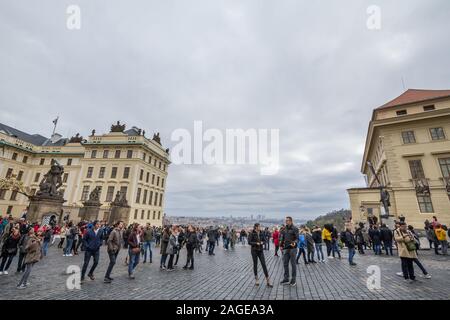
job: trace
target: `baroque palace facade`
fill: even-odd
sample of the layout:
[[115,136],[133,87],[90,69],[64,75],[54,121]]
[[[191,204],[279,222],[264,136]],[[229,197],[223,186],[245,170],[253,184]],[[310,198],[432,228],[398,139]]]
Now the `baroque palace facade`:
[[[450,225],[450,90],[416,90],[412,89],[405,92],[397,98],[374,110],[369,126],[361,168],[361,172],[365,175],[367,184],[366,188],[356,188],[348,189],[353,219],[354,223],[367,221],[368,217],[375,216],[379,218],[383,211],[380,201],[380,182],[386,188],[390,195],[390,215],[394,218],[404,216],[407,222],[417,228],[423,229],[425,220],[437,215],[438,221]],[[368,166],[367,161],[371,162],[380,181],[379,183]]]
[[[87,139],[77,135],[69,139],[65,138],[58,134],[53,134],[50,139],[37,134],[29,134],[0,123],[0,177],[5,178],[13,175],[24,184],[32,195],[39,189],[39,185],[54,159],[64,166],[63,185],[64,198],[63,215],[74,221],[80,220],[79,211],[93,190],[97,187],[100,194],[99,199],[101,203],[99,218],[107,220],[111,204],[118,190],[125,194],[131,209],[128,223],[136,222],[147,223],[158,226],[162,224],[164,213],[164,198],[169,162],[169,150],[163,148],[158,134],[154,134],[152,139],[146,138],[144,130],[134,127],[125,131],[125,125],[117,122],[107,134],[96,134],[94,129]],[[12,191],[0,190],[0,215],[7,213],[17,217],[27,208],[28,200],[26,196]]]

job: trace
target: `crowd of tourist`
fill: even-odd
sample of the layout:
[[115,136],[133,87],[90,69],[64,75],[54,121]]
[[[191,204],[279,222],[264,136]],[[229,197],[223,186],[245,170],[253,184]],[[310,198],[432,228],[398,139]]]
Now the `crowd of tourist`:
[[[215,255],[214,250],[221,242],[225,251],[233,250],[237,244],[250,246],[255,282],[259,287],[258,270],[258,260],[261,265],[268,287],[272,287],[265,260],[265,251],[270,252],[270,243],[274,244],[274,257],[282,256],[284,271],[284,277],[281,283],[295,286],[297,266],[302,258],[304,265],[319,263],[325,263],[325,259],[342,259],[341,251],[345,247],[348,251],[348,264],[355,266],[354,258],[357,250],[363,256],[367,250],[373,250],[375,255],[394,255],[393,250],[397,250],[400,258],[402,271],[397,274],[408,281],[415,281],[414,263],[420,268],[425,278],[431,277],[418,259],[417,252],[420,247],[419,236],[412,226],[408,226],[404,218],[395,221],[395,226],[393,230],[375,220],[369,221],[368,226],[362,223],[355,226],[350,220],[345,223],[344,230],[340,231],[330,223],[320,226],[295,226],[291,217],[286,217],[285,223],[279,228],[262,228],[257,222],[252,229],[219,228],[215,227],[202,228],[191,225],[183,226],[175,225],[160,227],[135,223],[127,226],[121,220],[110,226],[104,221],[82,221],[76,224],[70,221],[60,224],[45,224],[29,223],[24,214],[18,221],[10,216],[3,216],[0,221],[0,244],[1,254],[0,275],[7,275],[15,257],[18,255],[16,273],[23,273],[17,287],[23,289],[29,286],[29,277],[34,265],[47,256],[50,245],[55,246],[65,258],[83,253],[84,259],[81,268],[81,284],[86,281],[86,276],[91,280],[95,280],[95,272],[98,265],[102,246],[106,246],[109,263],[103,277],[104,283],[113,283],[112,273],[120,250],[127,250],[126,260],[122,262],[127,265],[129,279],[134,279],[137,266],[142,259],[142,263],[153,263],[154,257],[153,251],[157,247],[160,253],[159,268],[163,271],[171,272],[178,263],[183,247],[187,255],[182,269],[194,270],[195,251],[198,255],[204,252],[211,256]],[[435,216],[432,222],[425,221],[424,230],[430,246],[438,255],[447,255],[449,231],[446,226],[439,223]],[[288,272],[291,265],[291,278]]]

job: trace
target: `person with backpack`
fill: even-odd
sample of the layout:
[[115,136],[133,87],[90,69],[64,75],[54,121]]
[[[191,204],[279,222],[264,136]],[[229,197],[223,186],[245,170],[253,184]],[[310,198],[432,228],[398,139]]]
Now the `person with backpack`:
[[85,248],[84,261],[82,268],[81,275],[81,283],[84,283],[86,273],[91,257],[93,258],[93,264],[87,276],[93,281],[95,280],[94,273],[99,261],[100,248],[102,244],[102,233],[100,229],[100,223],[96,220],[92,223],[92,227],[88,229],[82,240],[84,244]]
[[104,283],[111,283],[113,279],[110,276],[120,250],[123,240],[123,228],[124,224],[123,221],[119,221],[114,225],[114,229],[110,233],[107,242],[107,251],[110,261],[106,272],[104,278]]
[[42,254],[41,242],[42,242],[40,231],[36,236],[34,229],[30,228],[28,232],[25,248],[26,253],[24,262],[25,266],[25,271],[22,277],[17,286],[18,289],[23,289],[27,288],[30,284],[28,280],[32,269],[35,264],[40,261]]
[[413,264],[414,259],[417,259],[416,249],[416,245],[414,235],[409,231],[405,222],[403,221],[398,223],[398,228],[394,232],[394,238],[397,243],[398,248],[399,256],[401,260],[402,270],[405,281],[413,282],[416,281]]

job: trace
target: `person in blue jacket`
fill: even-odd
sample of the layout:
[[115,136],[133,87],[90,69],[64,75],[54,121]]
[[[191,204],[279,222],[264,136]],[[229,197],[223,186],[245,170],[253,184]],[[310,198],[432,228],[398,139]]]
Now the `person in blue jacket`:
[[88,274],[88,276],[91,280],[95,280],[94,274],[93,274],[98,264],[99,260],[99,256],[100,248],[102,244],[103,232],[100,228],[100,224],[97,220],[92,223],[92,227],[87,229],[89,230],[86,233],[83,238],[83,241],[85,249],[84,262],[82,267],[81,280],[82,284],[84,282],[85,276],[91,257],[93,257],[94,262]]
[[304,263],[307,264],[308,264],[308,262],[306,256],[306,244],[307,246],[305,234],[303,228],[302,228],[299,234],[298,241],[298,251],[296,259],[296,263],[299,264],[299,259],[301,255],[303,255]]

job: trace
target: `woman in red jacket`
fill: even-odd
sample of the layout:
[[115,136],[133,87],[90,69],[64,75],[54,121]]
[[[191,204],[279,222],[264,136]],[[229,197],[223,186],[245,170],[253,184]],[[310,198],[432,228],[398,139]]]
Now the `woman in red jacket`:
[[277,256],[278,258],[279,242],[279,236],[280,234],[277,228],[276,227],[272,235],[273,240],[275,247],[275,256]]

